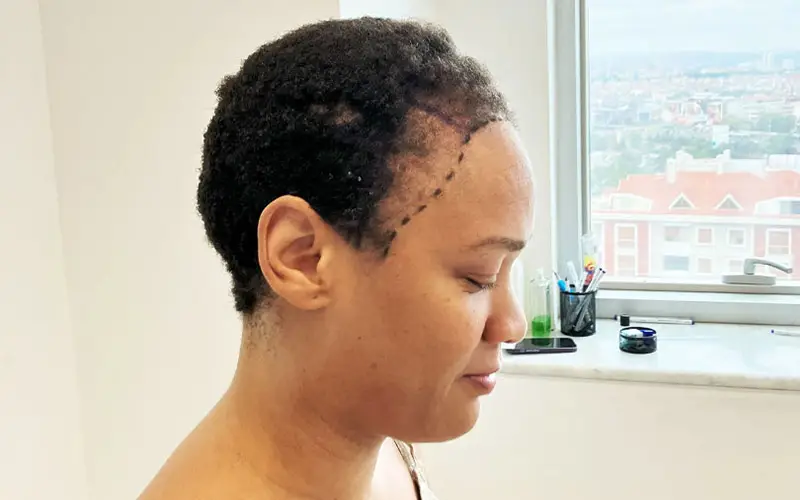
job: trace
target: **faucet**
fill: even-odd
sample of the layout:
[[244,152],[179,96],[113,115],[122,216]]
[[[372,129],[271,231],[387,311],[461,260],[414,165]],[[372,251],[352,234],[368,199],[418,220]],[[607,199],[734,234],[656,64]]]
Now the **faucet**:
[[743,268],[743,274],[727,274],[722,276],[722,282],[726,284],[745,285],[764,285],[768,286],[776,284],[776,279],[774,276],[755,274],[755,265],[762,265],[775,268],[785,273],[790,274],[794,271],[792,268],[773,261],[761,258],[745,258]]

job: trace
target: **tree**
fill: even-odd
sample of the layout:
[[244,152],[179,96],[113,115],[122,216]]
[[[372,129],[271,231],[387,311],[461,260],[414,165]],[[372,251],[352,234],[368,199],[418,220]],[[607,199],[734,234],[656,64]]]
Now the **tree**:
[[627,150],[622,152],[607,166],[592,168],[592,176],[591,189],[594,194],[598,194],[606,188],[615,187],[625,178],[630,174],[637,173],[642,160],[641,154],[634,151]]
[[757,121],[755,125],[756,130],[767,132],[788,134],[794,131],[796,124],[796,118],[791,115],[782,115],[770,114],[761,116]]
[[731,155],[733,158],[744,159],[757,159],[764,158],[766,151],[758,142],[750,139],[742,139],[734,142],[731,146]]
[[767,142],[766,153],[771,154],[798,154],[798,140],[796,136],[790,135],[785,135],[771,136]]

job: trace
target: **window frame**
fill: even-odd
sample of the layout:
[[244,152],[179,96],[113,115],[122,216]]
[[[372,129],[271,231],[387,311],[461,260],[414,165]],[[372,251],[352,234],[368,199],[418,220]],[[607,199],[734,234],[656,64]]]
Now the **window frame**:
[[[794,262],[795,256],[792,252],[793,248],[793,232],[791,228],[787,227],[781,227],[777,228],[766,228],[764,235],[764,257],[768,259],[794,268]],[[785,235],[786,241],[786,245],[773,245],[770,241],[773,234],[781,234]],[[774,246],[786,247],[787,254],[778,254],[771,251]],[[784,276],[775,269],[770,269],[771,274],[778,276]]]
[[[715,231],[713,226],[703,226],[699,225],[695,227],[695,235],[694,244],[697,246],[706,247],[715,246]],[[700,231],[709,231],[711,236],[709,242],[705,243],[700,241]]]
[[[588,120],[589,98],[588,66],[586,58],[586,0],[561,0],[550,3],[549,20],[551,28],[550,39],[551,171],[554,217],[553,233],[555,266],[561,274],[566,273],[566,262],[582,262],[580,242],[585,228],[591,228],[591,177],[588,148],[589,126]],[[693,310],[699,301],[704,303],[702,314],[694,319],[698,321],[726,322],[736,301],[723,299],[731,294],[742,295],[758,303],[775,307],[781,314],[773,315],[774,324],[795,324],[792,311],[800,304],[800,284],[778,284],[765,289],[758,286],[721,284],[721,280],[703,281],[656,279],[604,279],[602,289],[610,291],[607,308],[603,306],[603,292],[598,297],[600,318],[604,310],[610,315],[616,314],[610,307],[618,308],[623,302],[628,311],[648,312],[653,315],[674,315],[683,303]],[[704,224],[729,223],[736,224],[735,220],[703,220]],[[651,292],[659,296],[659,300],[649,300],[644,295]],[[752,316],[754,321],[758,321],[758,307],[754,307]],[[745,250],[747,247],[747,231],[745,231]],[[620,303],[620,293],[626,299]]]
[[[662,254],[662,268],[664,273],[668,273],[671,275],[690,275],[692,269],[691,264],[692,260],[690,256],[686,255],[668,254]],[[685,259],[686,264],[685,269],[667,269],[667,263],[668,259]]]
[[[726,245],[727,247],[739,250],[747,248],[747,232],[746,228],[742,227],[728,227],[726,231]],[[731,241],[731,234],[734,232],[741,232],[742,236],[742,245],[734,245]]]
[[[689,246],[693,244],[691,232],[690,234],[689,230],[692,226],[685,223],[663,223],[662,225],[664,232],[664,237],[662,243],[680,244],[689,245]],[[685,240],[671,240],[667,239],[667,229],[677,229],[680,236],[685,234],[686,238]],[[685,233],[681,230],[686,230]]]
[[[696,256],[694,259],[695,268],[693,273],[700,276],[714,276],[714,259],[710,257],[704,256]],[[700,261],[707,261],[710,263],[710,267],[712,271],[707,273],[705,272],[701,272],[700,267]]]
[[[615,269],[620,269],[620,256],[633,257],[633,277],[637,276],[639,263],[638,255],[639,245],[639,229],[637,224],[623,223],[614,224],[614,236],[613,240],[614,258],[614,263]],[[620,237],[619,237],[621,229],[633,229],[633,236],[632,240],[633,244],[633,248],[624,248],[620,251],[621,247],[619,245]]]
[[[786,247],[787,251],[785,255],[792,256],[793,241],[792,240],[792,232],[790,228],[779,227],[781,228],[767,228],[765,231],[765,242],[764,240],[765,257],[769,258],[784,255],[771,252],[770,247],[777,246]],[[785,245],[774,245],[770,242],[772,234],[785,234],[787,243]]]

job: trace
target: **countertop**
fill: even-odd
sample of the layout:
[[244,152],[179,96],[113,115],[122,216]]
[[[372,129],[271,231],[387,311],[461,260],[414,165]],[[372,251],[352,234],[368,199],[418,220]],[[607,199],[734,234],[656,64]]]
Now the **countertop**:
[[[800,391],[800,338],[771,335],[769,326],[716,324],[703,323],[690,326],[680,325],[641,325],[655,328],[658,332],[658,351],[650,354],[628,354],[618,349],[618,324],[610,320],[600,320],[594,336],[574,339],[579,347],[576,353],[521,355],[504,355],[503,373],[513,374],[674,384],[791,391]],[[788,330],[800,331],[800,327]]]

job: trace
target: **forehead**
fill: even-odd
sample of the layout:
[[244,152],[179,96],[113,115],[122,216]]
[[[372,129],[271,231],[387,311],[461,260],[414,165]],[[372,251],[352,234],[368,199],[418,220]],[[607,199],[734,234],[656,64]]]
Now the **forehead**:
[[464,144],[459,135],[439,137],[437,145],[426,160],[428,166],[423,176],[408,180],[413,184],[419,184],[410,191],[417,194],[404,201],[408,207],[400,220],[398,238],[405,232],[416,232],[439,241],[444,235],[449,243],[468,243],[489,236],[499,236],[525,240],[529,239],[533,224],[533,184],[529,162],[516,132],[510,124],[496,121],[477,131]]

